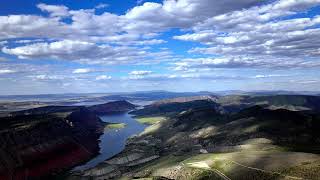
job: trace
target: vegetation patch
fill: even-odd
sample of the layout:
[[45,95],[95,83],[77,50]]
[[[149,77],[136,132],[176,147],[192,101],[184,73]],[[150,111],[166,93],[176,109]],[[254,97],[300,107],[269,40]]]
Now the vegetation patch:
[[125,127],[127,125],[124,123],[113,123],[106,125],[106,128],[113,129],[120,129]]
[[156,117],[149,117],[137,118],[137,120],[138,122],[143,124],[152,125],[160,122],[164,120],[165,118],[166,117],[158,116]]

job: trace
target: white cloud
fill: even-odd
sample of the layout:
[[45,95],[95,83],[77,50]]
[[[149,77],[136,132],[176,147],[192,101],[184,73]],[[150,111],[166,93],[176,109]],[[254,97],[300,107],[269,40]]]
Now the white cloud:
[[252,57],[238,56],[228,56],[221,58],[190,58],[184,59],[178,62],[174,63],[175,67],[173,69],[177,71],[189,71],[195,69],[205,69],[210,68],[208,69],[225,68],[278,68],[276,69],[288,68],[292,69],[297,68],[316,68],[320,67],[320,60],[313,60],[307,61],[294,58],[275,58],[271,56],[266,57],[262,56]]
[[32,15],[10,15],[6,16],[0,16],[0,39],[17,38],[28,38],[32,37],[41,38],[52,38],[63,37],[64,33],[66,37],[66,32],[70,32],[71,35],[74,31],[67,27],[64,23],[60,22],[58,18],[48,18],[40,16]]
[[159,39],[151,39],[153,40],[148,40],[134,41],[127,43],[120,43],[122,44],[126,44],[131,45],[129,44],[134,45],[138,45],[142,46],[143,45],[148,45],[146,46],[150,45],[154,45],[159,44],[166,43],[167,41]]
[[6,74],[15,73],[16,71],[8,69],[0,69],[0,74]]
[[15,55],[22,59],[35,58],[40,58],[47,57],[57,59],[72,59],[79,58],[82,54],[92,50],[93,53],[96,48],[95,44],[86,42],[80,41],[62,40],[64,41],[58,41],[50,43],[36,43],[18,47],[9,49],[10,48],[5,47],[1,50],[5,53]]
[[[194,80],[229,80],[246,79],[242,76],[249,69],[256,71],[245,77],[252,81],[261,81],[280,78],[274,74],[259,71],[267,71],[283,69],[290,70],[289,74],[299,68],[313,71],[320,67],[320,16],[306,13],[309,8],[320,4],[320,0],[269,0],[265,1],[257,0],[223,0],[219,1],[209,0],[166,0],[161,3],[144,2],[121,15],[103,12],[105,5],[101,4],[91,9],[72,10],[65,6],[41,4],[37,5],[46,15],[31,15],[25,14],[0,16],[0,44],[2,52],[22,59],[57,60],[67,60],[80,63],[108,65],[135,64],[134,68],[140,69],[139,65],[147,65],[159,63],[159,72],[168,72],[159,74],[149,71],[131,71],[125,81],[147,81],[146,86],[154,82],[164,80],[176,85],[177,80],[189,79]],[[65,74],[63,65],[51,69],[52,65],[37,67],[29,65],[34,61],[25,61],[26,64],[14,61],[4,65],[0,64],[0,69],[16,71],[18,75],[22,73],[21,80],[28,74],[39,83],[62,81],[66,84],[70,83],[75,88],[87,86],[87,82],[99,84],[99,80],[106,80],[112,78],[107,75],[86,74],[88,70],[76,70],[67,68],[67,72],[75,71],[75,74]],[[179,35],[172,37],[177,40],[200,42],[201,46],[194,42],[189,56],[179,52],[176,55],[169,51],[173,44],[168,36],[173,28],[178,29]],[[168,49],[153,45],[168,43]],[[214,74],[218,71],[226,71],[225,74]]]
[[209,17],[220,14],[225,13],[232,11],[250,7],[261,3],[261,1],[255,0],[236,0],[238,1],[228,0],[215,1],[209,0],[200,0],[196,1],[192,0],[167,0],[162,3],[146,2],[143,5],[135,7],[126,13],[125,18],[129,20],[124,28],[129,31],[142,32],[158,32],[170,28],[188,28],[200,21],[204,20]]
[[70,15],[67,7],[60,5],[61,6],[53,5],[49,5],[42,3],[38,4],[37,7],[43,11],[49,12],[50,16],[55,17],[63,17],[68,16]]
[[43,80],[45,81],[50,80],[64,80],[65,78],[64,76],[50,75],[42,74],[41,75],[29,76],[34,79],[32,80]]
[[43,42],[46,40],[40,39],[29,39],[31,40],[28,39],[26,40],[18,40],[14,42],[16,43],[20,43],[24,44],[31,43],[39,42]]
[[73,72],[71,73],[78,74],[83,74],[92,72],[92,70],[87,68],[81,68],[73,70]]
[[[187,28],[199,22],[215,15],[249,7],[260,3],[260,0],[240,0],[236,1],[228,0],[217,1],[205,0],[200,0],[196,1],[192,0],[167,0],[162,3],[153,3],[147,2],[140,6],[136,6],[123,15],[118,15],[106,12],[100,14],[96,14],[94,9],[89,9],[71,10],[67,7],[62,5],[50,5],[41,3],[36,6],[41,10],[49,13],[49,17],[37,15],[16,15],[0,16],[0,39],[26,37],[40,38],[44,37],[48,38],[65,39],[76,39],[85,41],[106,42],[111,38],[120,35],[135,35],[137,40],[145,38],[144,34],[152,34],[156,32],[166,31],[170,28],[178,27]],[[65,23],[61,18],[66,17],[71,18],[71,23]],[[95,8],[105,8],[107,4],[99,4]]]
[[0,46],[6,45],[8,42],[9,41],[0,41]]
[[129,79],[133,80],[144,79],[148,76],[150,77],[150,75],[154,72],[150,71],[142,70],[139,71],[135,70],[136,71],[132,71],[128,73],[129,75]]
[[[0,39],[15,38],[49,38],[61,40],[63,39],[78,40],[96,42],[107,42],[108,39],[119,34],[124,34],[122,29],[123,23],[120,16],[106,12],[102,14],[96,15],[94,10],[69,10],[64,6],[56,6],[41,4],[37,7],[41,7],[43,11],[48,11],[50,15],[49,17],[37,15],[14,15],[0,16]],[[68,16],[72,23],[65,23],[63,20],[63,16]],[[135,36],[138,38],[141,36]]]
[[98,76],[94,79],[99,80],[108,80],[112,78],[113,77],[105,75],[102,75]]
[[[318,67],[320,62],[316,59],[320,56],[320,38],[315,38],[320,36],[320,16],[308,17],[301,18],[298,16],[292,19],[283,18],[289,15],[293,15],[304,12],[313,6],[320,5],[320,0],[308,0],[304,1],[296,0],[281,0],[267,4],[237,11],[230,12],[211,17],[193,26],[193,31],[194,32],[172,37],[178,40],[199,42],[207,46],[205,47],[194,47],[188,52],[219,56],[223,59],[216,59],[205,62],[201,61],[203,65],[214,67],[274,67],[282,68],[293,67]],[[183,69],[183,67],[179,66],[175,69]]]
[[218,75],[210,73],[176,73],[174,74],[153,74],[146,76],[130,76],[127,78],[124,79],[127,80],[139,81],[154,82],[158,82],[162,81],[169,82],[177,82],[177,80],[187,80],[185,79],[192,80],[223,80],[238,80],[249,79],[249,77],[245,77],[233,75],[226,76],[224,75]]
[[141,76],[148,75],[152,73],[152,71],[132,71],[128,74],[131,75],[137,75]]
[[98,45],[94,43],[82,41],[72,40],[61,40],[63,41],[47,42],[30,44],[13,48],[3,47],[2,51],[7,54],[15,55],[22,59],[48,59],[71,60],[85,63],[94,64],[108,64],[135,63],[139,62],[148,61],[154,59],[160,59],[169,57],[170,55],[167,51],[152,52],[148,52],[143,49],[133,47],[123,46]]
[[[16,47],[6,47],[2,48],[2,52],[26,59],[53,59],[74,60],[87,63],[99,63],[110,64],[119,63],[138,62],[142,64],[147,61],[156,63],[162,60],[168,60],[170,55],[166,52],[149,52],[145,49],[138,49],[127,46],[149,46],[157,44],[166,43],[164,39],[152,39],[162,31],[166,31],[172,28],[187,28],[196,27],[204,21],[213,16],[218,16],[225,13],[231,13],[235,11],[261,4],[259,0],[241,0],[237,1],[225,0],[221,1],[201,0],[197,1],[191,0],[168,0],[161,3],[152,3],[148,2],[130,9],[125,15],[118,15],[106,12],[100,14],[96,14],[94,9],[71,10],[64,6],[60,5],[37,4],[40,9],[49,13],[51,17],[32,15],[16,15],[0,16],[0,38],[17,38],[21,37],[44,38],[52,39],[54,41],[29,44]],[[237,37],[228,37],[219,39],[225,43],[234,44],[238,41]],[[71,19],[71,23],[65,23],[61,17],[67,17]],[[201,51],[199,48],[193,51]]]
[[106,8],[110,5],[103,3],[98,4],[96,7],[95,5],[95,9],[101,9]]
[[274,74],[265,74],[267,75],[263,74],[260,74],[253,77],[254,78],[258,79],[261,78],[265,78],[280,77],[284,77],[289,75]]

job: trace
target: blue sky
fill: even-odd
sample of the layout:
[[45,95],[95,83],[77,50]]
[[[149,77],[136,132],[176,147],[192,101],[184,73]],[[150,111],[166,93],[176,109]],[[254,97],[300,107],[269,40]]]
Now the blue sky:
[[223,0],[219,1],[205,0],[184,0],[148,1],[138,0],[119,1],[87,0],[2,0],[0,8],[0,94],[80,93],[105,92],[119,92],[157,90],[179,91],[268,90],[318,91],[320,87],[320,0]]

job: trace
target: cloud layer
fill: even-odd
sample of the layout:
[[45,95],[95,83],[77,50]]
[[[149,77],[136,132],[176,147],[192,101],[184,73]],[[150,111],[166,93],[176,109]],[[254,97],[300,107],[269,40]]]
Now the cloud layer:
[[[210,0],[165,0],[160,3],[140,1],[124,12],[116,14],[108,11],[112,4],[99,3],[88,9],[77,9],[60,4],[35,4],[39,11],[28,14],[14,13],[0,16],[0,78],[8,85],[10,80],[22,80],[40,83],[58,83],[79,88],[82,84],[119,82],[119,89],[130,86],[134,86],[138,88],[155,88],[157,83],[165,81],[168,85],[179,80],[179,88],[183,90],[192,80],[206,90],[210,87],[206,81],[214,81],[222,87],[226,87],[226,83],[232,81],[236,84],[242,80],[244,84],[249,81],[259,87],[258,79],[266,84],[273,84],[280,89],[284,87],[294,89],[291,84],[296,80],[310,89],[318,89],[317,80],[320,76],[316,73],[320,66],[320,0],[222,0],[218,1]],[[308,76],[303,82],[300,77],[307,72]],[[228,88],[243,88],[240,82],[237,86]],[[59,68],[56,64],[62,64]]]

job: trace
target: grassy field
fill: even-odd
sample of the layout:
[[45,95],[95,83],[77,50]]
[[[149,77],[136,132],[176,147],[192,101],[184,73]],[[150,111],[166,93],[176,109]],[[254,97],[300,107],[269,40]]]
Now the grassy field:
[[152,125],[157,123],[165,119],[165,117],[159,116],[157,117],[149,117],[137,118],[137,121],[143,124],[145,124]]
[[252,150],[252,151],[224,153],[213,153],[193,155],[177,156],[171,155],[162,157],[136,170],[136,176],[141,178],[164,177],[175,179],[229,179],[250,180],[263,179],[267,180],[290,179],[319,179],[317,175],[320,169],[320,157],[317,155],[305,153],[274,151],[260,151]]
[[125,127],[127,125],[124,123],[114,123],[106,125],[106,128],[113,129],[120,129]]
[[[197,155],[187,159],[182,162],[185,166],[192,167],[205,170],[210,170],[214,169],[218,170],[224,174],[228,177],[232,179],[254,179],[258,177],[261,179],[302,179],[306,178],[313,179],[317,179],[316,172],[320,171],[319,161],[320,157],[316,155],[312,155],[307,153],[287,152],[280,152],[272,151],[274,152],[256,151],[250,151],[248,152],[218,153],[214,154],[205,154]],[[286,168],[292,166],[294,168]]]

